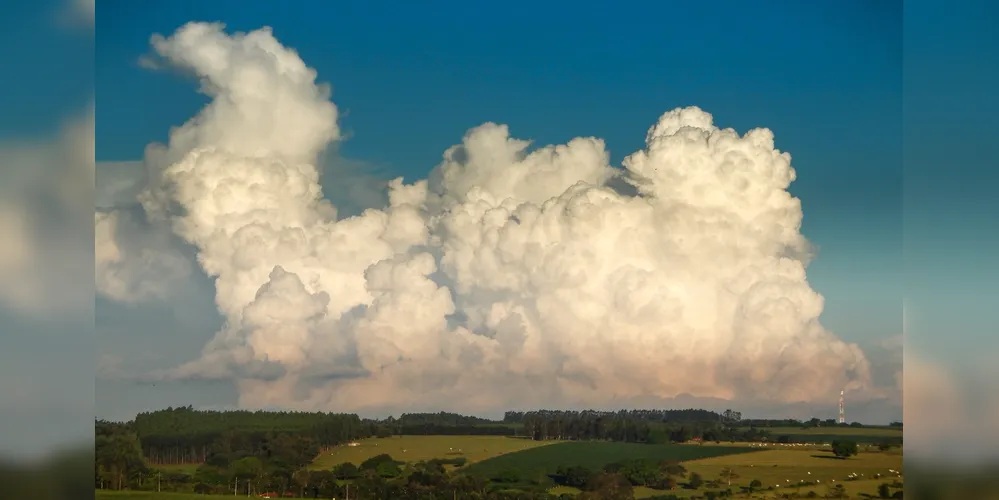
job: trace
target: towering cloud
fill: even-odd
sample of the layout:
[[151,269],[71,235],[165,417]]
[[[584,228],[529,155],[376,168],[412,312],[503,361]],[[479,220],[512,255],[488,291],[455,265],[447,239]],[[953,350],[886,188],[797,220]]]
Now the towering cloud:
[[219,24],[191,23],[167,38],[153,37],[152,44],[161,62],[195,74],[211,101],[197,116],[173,131],[168,145],[150,146],[145,162],[153,174],[139,198],[150,219],[168,222],[178,236],[197,248],[199,265],[216,280],[217,304],[228,321],[197,359],[163,375],[174,378],[233,378],[239,385],[242,405],[375,411],[418,406],[483,412],[512,406],[609,405],[681,395],[794,402],[826,400],[845,387],[854,399],[873,395],[868,363],[858,347],[841,341],[818,323],[824,300],[806,282],[808,244],[800,233],[802,206],[787,190],[795,175],[789,155],[775,149],[773,133],[763,128],[741,134],[715,126],[711,115],[693,106],[667,112],[649,129],[645,148],[627,157],[622,168],[613,168],[602,140],[580,137],[564,145],[536,148],[511,136],[507,126],[488,123],[467,132],[460,144],[448,149],[428,179],[406,184],[399,178],[389,184],[388,207],[340,218],[320,187],[316,156],[340,138],[336,108],[310,68],[267,29],[229,36]]

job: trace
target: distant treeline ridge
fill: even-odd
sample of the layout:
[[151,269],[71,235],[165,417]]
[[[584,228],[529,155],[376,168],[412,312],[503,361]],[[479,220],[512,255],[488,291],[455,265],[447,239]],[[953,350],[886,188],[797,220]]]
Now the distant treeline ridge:
[[383,419],[362,419],[358,415],[317,412],[263,411],[201,411],[189,406],[141,413],[132,421],[119,423],[97,420],[95,432],[97,436],[110,435],[113,427],[134,433],[147,460],[155,464],[205,463],[212,455],[228,450],[241,449],[255,454],[266,451],[268,441],[279,435],[293,436],[322,451],[351,441],[375,436],[408,435],[500,435],[523,436],[538,440],[604,440],[653,443],[682,442],[693,440],[720,441],[759,441],[769,439],[767,428],[838,426],[833,420],[743,420],[739,412],[728,410],[722,413],[699,409],[659,410],[581,411],[547,410],[506,412],[500,421],[445,412],[433,413],[409,413]]

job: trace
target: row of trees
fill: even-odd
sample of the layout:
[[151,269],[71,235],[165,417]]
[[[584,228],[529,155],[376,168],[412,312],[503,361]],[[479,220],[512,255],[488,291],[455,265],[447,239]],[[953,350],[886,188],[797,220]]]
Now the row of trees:
[[[265,451],[276,434],[291,435],[321,450],[353,440],[376,435],[380,426],[374,421],[363,421],[355,414],[311,413],[302,412],[198,411],[190,407],[181,407],[152,412],[139,413],[133,421],[124,425],[138,437],[144,456],[154,464],[204,463],[210,456],[242,449],[255,454]],[[110,422],[98,421],[96,427],[122,425]]]
[[[751,419],[743,420],[742,424],[747,426],[768,428],[769,427],[790,427],[807,429],[809,428],[832,427],[844,427],[861,428],[866,427],[861,423],[857,422],[847,423],[840,423],[834,419],[824,419],[812,418],[808,420],[786,419]],[[889,427],[901,430],[903,426],[902,422],[896,422],[889,423]]]
[[768,432],[754,428],[742,428],[737,420],[702,410],[684,410],[689,419],[678,418],[676,414],[664,417],[669,412],[638,412],[556,411],[543,410],[524,413],[515,417],[522,423],[525,435],[537,440],[605,440],[642,443],[681,443],[696,439],[708,441],[761,441],[770,437]]
[[[166,472],[154,466],[163,464],[150,458],[146,453],[147,448],[161,458],[165,450],[143,442],[134,422],[114,423],[98,421],[95,430],[95,487],[105,489],[162,489],[164,484],[170,489],[178,488],[203,492],[221,487],[232,491],[242,484],[247,487],[265,478],[287,486],[296,474],[301,475],[328,442],[316,440],[309,428],[294,431],[230,430],[221,431],[218,437],[207,445],[204,459],[193,475],[176,471]],[[174,433],[174,440],[184,440],[184,434]],[[191,434],[194,439],[200,439],[204,433]]]
[[509,411],[504,414],[503,423],[523,423],[528,416],[532,414],[565,413],[577,413],[630,420],[654,422],[671,422],[680,423],[703,422],[711,421],[733,423],[741,420],[741,413],[731,410],[727,410],[723,414],[701,409],[684,409],[676,410],[654,409],[631,409],[633,410],[605,411],[588,410],[573,412],[545,410],[531,411]]
[[430,425],[442,427],[448,426],[453,427],[463,427],[496,424],[491,420],[477,417],[445,412],[437,413],[404,413],[398,418],[389,417],[383,422],[387,424],[395,424],[401,426],[417,426]]

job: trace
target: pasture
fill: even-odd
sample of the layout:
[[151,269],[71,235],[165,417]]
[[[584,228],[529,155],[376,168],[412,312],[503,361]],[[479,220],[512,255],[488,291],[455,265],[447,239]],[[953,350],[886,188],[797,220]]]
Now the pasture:
[[407,462],[415,462],[427,460],[464,457],[470,464],[506,454],[549,445],[552,442],[534,441],[529,439],[498,436],[438,436],[398,436],[387,438],[371,438],[358,441],[359,445],[354,447],[340,446],[321,453],[309,467],[315,470],[328,470],[341,463],[349,462],[358,465],[369,458],[386,453],[396,460]]
[[903,431],[897,428],[881,427],[823,427],[811,428],[789,427],[760,428],[768,431],[773,439],[786,435],[796,442],[828,443],[838,439],[848,439],[861,444],[868,444],[873,445],[889,439],[895,438],[899,439],[903,437]]
[[[821,497],[841,482],[851,498],[863,498],[867,495],[876,496],[878,485],[900,479],[902,468],[902,455],[897,453],[862,453],[844,460],[833,458],[831,453],[807,449],[779,449],[757,451],[753,453],[740,453],[683,461],[689,473],[698,473],[706,480],[718,479],[723,468],[729,468],[738,476],[732,480],[732,490],[742,498],[774,498],[774,494],[794,492],[804,496],[813,490]],[[700,495],[709,488],[702,487],[699,491],[680,489],[670,492],[641,487],[635,487],[635,498],[643,498],[671,493],[681,497]],[[748,497],[742,495],[744,488],[754,479],[761,480],[764,489],[773,487],[772,491],[760,492]],[[579,492],[575,488],[559,487],[548,490],[554,494]],[[804,482],[815,483],[807,486],[796,486]],[[882,474],[882,478],[874,479],[874,474]],[[898,475],[894,474],[891,470],[898,471]]]
[[823,435],[846,436],[863,436],[886,437],[900,437],[904,434],[901,429],[889,427],[808,427],[804,428],[800,427],[766,427],[758,429],[769,431],[773,435]]
[[687,461],[727,455],[753,454],[757,450],[743,446],[707,446],[657,445],[630,443],[584,441],[563,442],[498,456],[466,467],[465,472],[487,478],[491,478],[508,469],[517,470],[522,477],[531,479],[555,473],[559,466],[581,465],[594,470],[599,469],[608,464],[628,459],[641,459]]
[[726,456],[688,462],[684,464],[689,472],[697,472],[707,479],[719,477],[720,472],[727,467],[739,475],[738,483],[747,484],[754,479],[759,479],[765,487],[780,485],[781,487],[806,481],[828,484],[847,481],[851,473],[860,479],[871,479],[876,473],[884,476],[893,475],[889,470],[902,471],[902,455],[876,452],[861,453],[846,459],[835,458],[831,453],[808,449],[778,449],[761,451],[751,454]]
[[[821,498],[826,498],[834,486],[833,484],[826,485],[804,486],[799,488],[791,487],[776,488],[772,491],[757,492],[747,496],[734,482],[732,488],[738,498],[753,500],[774,499],[779,494],[795,493],[800,498],[807,498],[808,493],[814,491]],[[881,480],[860,480],[844,483],[849,499],[876,498],[878,486],[887,481]],[[642,487],[634,488],[634,498],[640,499],[658,496],[666,494],[674,494],[682,498],[689,498],[698,495],[702,497],[707,489],[703,488],[699,491],[683,490],[668,492]],[[553,493],[573,493],[578,490],[570,488],[564,488],[560,490],[549,491]]]

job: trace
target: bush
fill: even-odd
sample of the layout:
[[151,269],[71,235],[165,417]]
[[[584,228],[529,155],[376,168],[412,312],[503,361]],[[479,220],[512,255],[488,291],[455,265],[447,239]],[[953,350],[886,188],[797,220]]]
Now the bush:
[[690,475],[688,482],[689,487],[692,489],[697,489],[701,487],[704,483],[704,481],[700,474],[695,472]]
[[571,466],[569,467],[560,467],[556,473],[559,477],[560,483],[570,487],[583,488],[589,483],[594,475],[594,472],[582,466]]
[[516,483],[520,481],[521,477],[520,471],[511,468],[507,468],[499,472],[492,480],[499,483]]
[[376,469],[378,475],[384,478],[392,478],[397,477],[402,473],[397,463],[393,461],[387,461],[379,464]]
[[364,461],[360,466],[360,470],[376,470],[382,464],[388,462],[395,462],[390,455],[386,454],[381,454],[372,457]]
[[345,480],[349,479],[353,479],[357,477],[359,472],[358,468],[353,463],[347,462],[338,465],[334,467],[333,471],[337,479]]
[[840,458],[847,458],[854,455],[857,455],[858,451],[858,447],[856,442],[847,440],[834,440],[831,444],[831,448],[834,455]]

